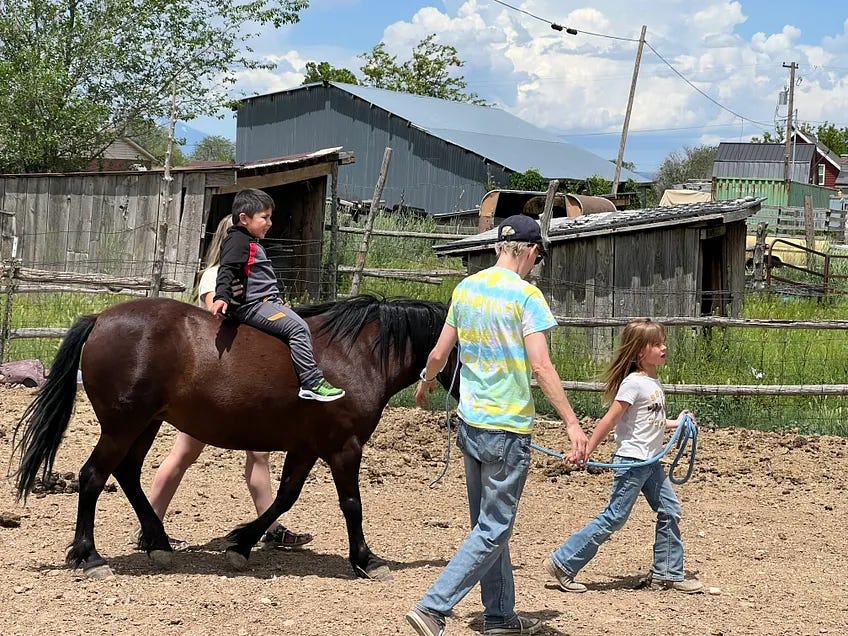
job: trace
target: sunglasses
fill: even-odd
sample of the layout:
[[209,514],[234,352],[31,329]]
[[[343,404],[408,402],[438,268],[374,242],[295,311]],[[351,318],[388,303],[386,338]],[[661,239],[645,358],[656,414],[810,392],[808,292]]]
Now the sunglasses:
[[535,264],[538,265],[546,258],[546,254],[542,246],[536,243],[537,252],[535,258]]

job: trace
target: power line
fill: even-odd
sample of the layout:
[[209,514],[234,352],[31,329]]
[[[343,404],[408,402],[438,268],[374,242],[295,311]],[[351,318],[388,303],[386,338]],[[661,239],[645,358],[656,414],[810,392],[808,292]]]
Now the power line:
[[711,102],[723,110],[732,114],[742,120],[762,126],[771,127],[771,124],[761,122],[744,116],[723,105],[708,94],[699,88],[687,78],[660,54],[647,40],[646,44],[657,57],[688,85]]
[[[732,114],[742,120],[767,128],[771,128],[771,124],[758,121],[744,116],[723,105],[708,94],[699,88],[687,78],[659,53],[647,40],[645,43],[657,57],[688,85],[712,103],[722,109]],[[496,3],[550,25],[554,30],[560,30],[564,29],[560,25],[515,6],[501,0],[492,0]],[[638,39],[614,36],[569,28],[568,33],[581,33],[588,35],[610,39],[624,41],[638,42]]]
[[494,2],[510,9],[524,14],[537,20],[549,25],[553,29],[559,31],[565,30],[568,34],[575,35],[579,33],[587,35],[609,39],[633,42],[639,42],[638,38],[629,38],[604,34],[581,30],[570,27],[563,27],[563,26],[529,12],[519,7],[514,6],[502,0],[493,0]]

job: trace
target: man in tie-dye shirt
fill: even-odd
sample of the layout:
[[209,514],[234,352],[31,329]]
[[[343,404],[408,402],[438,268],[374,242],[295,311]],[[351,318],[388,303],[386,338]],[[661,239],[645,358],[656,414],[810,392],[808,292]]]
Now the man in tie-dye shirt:
[[514,584],[508,543],[530,463],[530,436],[536,411],[530,387],[531,374],[536,376],[539,386],[564,422],[573,447],[567,458],[580,464],[586,460],[587,440],[562,388],[560,378],[550,359],[545,332],[557,324],[540,290],[524,279],[545,254],[538,222],[528,216],[518,215],[507,218],[498,228],[496,265],[465,278],[455,289],[443,331],[428,359],[415,392],[416,401],[423,406],[433,389],[437,373],[442,369],[457,342],[461,359],[458,443],[463,452],[472,529],[467,539],[426,594],[406,618],[420,636],[442,636],[445,632],[447,614],[480,581],[484,616],[484,634],[532,634],[541,629],[541,620],[516,614]]

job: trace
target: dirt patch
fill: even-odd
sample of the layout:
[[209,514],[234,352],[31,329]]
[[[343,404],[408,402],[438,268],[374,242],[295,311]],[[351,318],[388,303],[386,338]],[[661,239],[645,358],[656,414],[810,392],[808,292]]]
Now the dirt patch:
[[[291,528],[315,534],[315,542],[297,553],[271,549],[255,550],[245,571],[230,571],[215,539],[254,516],[243,478],[243,453],[208,448],[187,475],[165,521],[170,535],[188,540],[192,548],[175,556],[172,569],[158,570],[130,545],[136,519],[120,489],[105,492],[99,499],[95,530],[98,548],[117,575],[112,581],[91,581],[64,567],[64,550],[73,535],[77,501],[73,478],[93,448],[100,430],[87,402],[81,399],[55,463],[57,477],[50,494],[30,497],[26,507],[17,504],[9,480],[0,485],[0,514],[20,522],[0,527],[0,597],[4,598],[0,634],[294,634],[307,635],[412,634],[402,617],[429,586],[467,534],[467,509],[458,450],[442,483],[431,490],[427,484],[441,472],[445,450],[443,415],[412,409],[388,409],[365,453],[361,481],[367,539],[374,552],[389,560],[395,577],[389,584],[355,579],[347,560],[346,532],[329,471],[320,463],[310,475],[300,501],[283,519]],[[683,502],[687,571],[722,593],[692,597],[630,589],[650,564],[653,526],[650,508],[641,500],[625,528],[614,536],[579,578],[590,587],[584,595],[565,595],[554,589],[540,566],[546,554],[603,508],[611,481],[610,473],[564,472],[557,461],[536,454],[511,543],[519,610],[546,620],[546,635],[704,634],[709,636],[848,633],[848,536],[843,525],[848,511],[846,439],[754,432],[742,429],[702,430],[694,478],[677,490]],[[30,389],[0,389],[0,456],[10,458],[13,425],[33,396]],[[478,591],[473,591],[457,608],[448,633],[473,634],[483,629]],[[173,428],[163,427],[145,466],[145,487],[173,441]],[[557,451],[566,448],[566,437],[557,423],[542,422],[534,441]],[[280,471],[282,454],[273,454],[273,469]]]

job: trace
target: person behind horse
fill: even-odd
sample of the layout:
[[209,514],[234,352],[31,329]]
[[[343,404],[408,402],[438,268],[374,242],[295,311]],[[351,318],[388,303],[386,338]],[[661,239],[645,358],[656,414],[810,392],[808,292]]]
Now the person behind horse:
[[[150,503],[158,517],[162,519],[186,471],[198,458],[205,447],[204,443],[178,430],[172,450],[159,467],[154,477],[149,496]],[[270,474],[269,452],[246,451],[244,478],[258,514],[262,514],[273,502]],[[199,305],[207,309],[211,307],[219,265],[221,245],[228,229],[232,226],[232,216],[226,216],[219,224],[205,255],[206,268],[202,273],[197,289]],[[312,535],[292,532],[275,520],[261,539],[264,544],[288,548],[298,548],[313,541]],[[176,539],[170,539],[172,548],[178,550],[187,548],[187,541]]]
[[544,255],[539,224],[529,216],[519,215],[508,217],[498,228],[495,265],[465,278],[454,290],[444,327],[415,388],[415,400],[422,406],[427,404],[427,394],[433,391],[435,379],[458,342],[461,363],[457,442],[463,453],[472,532],[429,590],[405,618],[420,636],[444,635],[447,617],[459,601],[480,581],[485,634],[531,634],[541,629],[541,620],[516,614],[514,581],[508,544],[530,464],[530,440],[536,411],[530,385],[531,372],[565,424],[573,448],[568,457],[577,462],[585,461],[587,440],[564,392],[557,372],[550,359],[545,332],[557,324],[540,290],[524,279]]
[[[646,465],[616,469],[609,501],[605,509],[583,528],[570,536],[545,562],[546,571],[559,583],[560,589],[567,592],[583,592],[587,587],[574,581],[574,577],[595,555],[600,545],[624,525],[641,491],[657,515],[652,570],[643,584],[654,589],[671,589],[690,594],[704,591],[700,580],[684,580],[683,547],[679,527],[681,505],[659,461]],[[693,417],[684,409],[676,420],[666,419],[665,395],[657,375],[657,367],[666,361],[665,331],[662,325],[649,319],[636,319],[628,323],[623,330],[620,344],[605,375],[605,399],[612,402],[609,409],[597,425],[589,441],[588,451],[590,455],[614,428],[616,445],[613,463],[640,463],[654,457],[662,450],[665,433],[674,430],[685,416]]]
[[312,339],[308,326],[302,318],[283,302],[272,265],[259,241],[264,238],[272,224],[271,218],[275,206],[272,197],[260,190],[246,188],[235,195],[232,210],[233,226],[228,231],[222,246],[214,298],[210,311],[217,317],[227,316],[278,337],[289,346],[295,371],[300,385],[298,396],[304,399],[326,402],[337,400],[345,395],[344,391],[331,385],[324,377],[313,356]]

